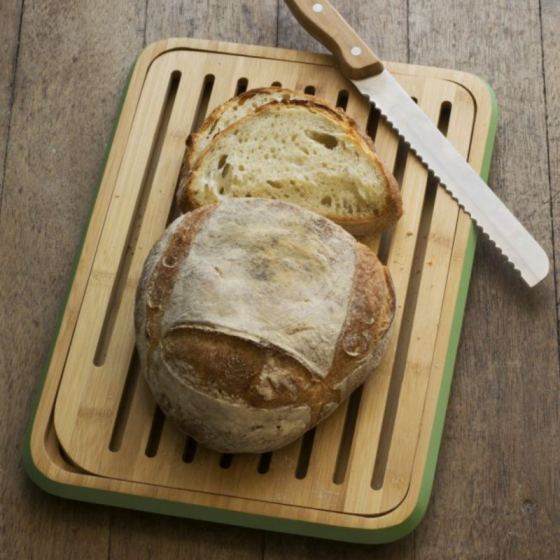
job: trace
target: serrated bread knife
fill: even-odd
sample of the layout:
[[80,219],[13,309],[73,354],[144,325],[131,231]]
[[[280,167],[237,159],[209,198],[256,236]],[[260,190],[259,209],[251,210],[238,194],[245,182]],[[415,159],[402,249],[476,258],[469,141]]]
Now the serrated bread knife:
[[382,63],[336,10],[325,0],[284,0],[301,25],[336,56],[341,70],[386,118],[389,123],[404,139],[419,158],[474,221],[490,238],[515,267],[529,286],[534,286],[548,275],[549,267],[548,257],[542,248],[458,152],[386,69]]

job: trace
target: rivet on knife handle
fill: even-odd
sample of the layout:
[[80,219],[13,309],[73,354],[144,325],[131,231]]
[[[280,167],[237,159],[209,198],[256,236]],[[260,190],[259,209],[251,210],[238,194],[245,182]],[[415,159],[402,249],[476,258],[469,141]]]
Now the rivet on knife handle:
[[359,79],[379,74],[383,69],[383,64],[352,28],[328,2],[323,0],[284,0],[287,5],[300,24],[312,35],[336,56],[342,72],[351,79]]

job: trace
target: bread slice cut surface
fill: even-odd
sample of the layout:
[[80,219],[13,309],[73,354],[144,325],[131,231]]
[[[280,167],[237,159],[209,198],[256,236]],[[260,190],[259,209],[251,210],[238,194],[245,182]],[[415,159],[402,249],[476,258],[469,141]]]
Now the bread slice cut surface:
[[334,221],[356,235],[380,232],[392,226],[403,212],[398,185],[383,162],[378,158],[371,142],[346,115],[327,106],[307,101],[290,100],[266,104],[226,128],[215,137],[198,158],[194,166],[180,181],[178,198],[182,210],[186,211],[231,198],[254,197],[286,201],[320,214]]

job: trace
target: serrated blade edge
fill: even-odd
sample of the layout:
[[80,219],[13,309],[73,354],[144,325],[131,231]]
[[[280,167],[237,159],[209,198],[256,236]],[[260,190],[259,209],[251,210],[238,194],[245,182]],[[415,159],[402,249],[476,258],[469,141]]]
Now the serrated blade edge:
[[431,121],[387,70],[383,70],[380,74],[370,78],[352,81],[360,92],[368,97],[396,131],[409,145],[419,158],[433,173],[450,194],[469,215],[481,230],[488,235],[498,248],[520,273],[527,284],[532,287],[545,278],[549,271],[549,260],[544,250]]

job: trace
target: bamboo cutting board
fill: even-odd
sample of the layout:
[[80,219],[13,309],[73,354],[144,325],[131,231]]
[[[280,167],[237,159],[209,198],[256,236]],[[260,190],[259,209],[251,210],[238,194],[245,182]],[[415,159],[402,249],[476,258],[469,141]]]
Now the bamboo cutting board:
[[[133,69],[66,305],[29,432],[25,461],[28,474],[46,490],[66,497],[237,524],[361,542],[381,542],[401,537],[416,526],[426,508],[433,478],[474,249],[474,232],[470,221],[380,117],[333,66],[329,56],[276,49],[182,39],[158,42],[144,51]],[[377,252],[392,272],[399,304],[392,339],[380,368],[329,419],[286,448],[262,455],[221,455],[207,450],[174,429],[156,406],[139,371],[134,338],[133,315],[135,290],[146,254],[175,215],[174,194],[187,136],[215,106],[248,88],[278,84],[314,94],[344,108],[374,139],[378,150],[401,184],[405,213],[393,231],[382,237],[362,240]],[[489,88],[476,77],[453,71],[387,64],[403,86],[478,171],[487,174],[495,124],[494,102]]]

